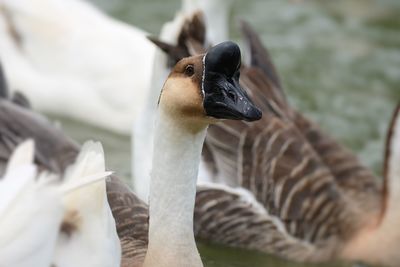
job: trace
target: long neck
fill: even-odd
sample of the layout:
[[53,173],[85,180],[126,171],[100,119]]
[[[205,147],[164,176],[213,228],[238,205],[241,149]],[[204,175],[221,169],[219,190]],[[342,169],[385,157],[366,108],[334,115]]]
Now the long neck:
[[203,9],[205,13],[206,18],[207,36],[207,40],[212,44],[217,44],[224,41],[228,40],[229,30],[229,16],[231,8],[231,1],[227,0],[221,1],[210,0],[208,1],[202,1]]
[[205,126],[196,131],[190,130],[184,122],[180,122],[163,112],[159,112],[157,120],[154,144],[153,167],[151,174],[150,193],[150,199],[149,244],[144,266],[148,267],[153,266],[169,267],[190,266],[202,266],[195,242],[193,230],[193,217],[196,189],[196,183],[202,147],[204,141],[206,130]]

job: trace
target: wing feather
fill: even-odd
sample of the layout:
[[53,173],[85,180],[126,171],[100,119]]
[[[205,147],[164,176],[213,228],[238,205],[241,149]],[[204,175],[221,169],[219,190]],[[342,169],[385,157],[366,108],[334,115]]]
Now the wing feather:
[[336,182],[343,193],[349,198],[358,204],[359,208],[367,212],[374,212],[378,214],[380,212],[382,199],[382,182],[373,174],[371,170],[362,165],[357,156],[320,129],[317,125],[298,112],[293,112],[294,117],[292,119],[296,126],[331,172],[334,177]]
[[325,243],[325,246],[318,246],[306,240],[297,238],[287,231],[287,226],[277,217],[269,213],[252,195],[249,191],[241,189],[235,189],[213,184],[203,184],[198,186],[198,190],[196,201],[194,219],[194,226],[195,234],[197,238],[221,244],[272,253],[282,257],[303,261],[318,261],[331,259],[336,252],[333,245],[337,240],[332,239]]
[[244,188],[253,194],[257,202],[272,216],[280,220],[287,234],[294,238],[308,242],[319,247],[332,245],[335,241],[339,247],[341,242],[349,239],[358,229],[367,224],[370,215],[375,216],[380,209],[380,186],[370,171],[361,165],[355,156],[299,113],[290,107],[276,78],[277,74],[267,52],[262,50],[260,39],[246,25],[244,30],[252,51],[252,66],[243,68],[240,83],[263,112],[263,118],[259,121],[249,124],[241,122],[227,121],[209,127],[206,144],[214,159],[213,167],[221,178],[217,179],[219,182],[230,179],[235,186]]
[[55,173],[59,173],[72,163],[79,152],[79,146],[69,138],[60,130],[55,127],[45,118],[31,111],[20,106],[16,105],[5,99],[0,99],[0,172],[4,173],[5,165],[13,150],[21,143],[26,140],[31,138],[35,140],[35,163],[42,169],[46,169]]
[[148,241],[148,206],[135,195],[121,180],[114,176],[107,183],[107,195],[114,218],[116,222],[117,231],[121,241],[122,257],[121,267],[142,266],[147,249]]

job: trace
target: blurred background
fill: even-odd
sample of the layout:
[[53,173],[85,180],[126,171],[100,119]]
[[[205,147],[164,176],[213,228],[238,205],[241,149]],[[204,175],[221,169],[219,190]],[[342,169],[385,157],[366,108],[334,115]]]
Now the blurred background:
[[[243,1],[235,0],[232,10],[230,28],[231,38],[240,43],[241,39],[238,29],[238,19],[249,21],[261,36],[264,43],[269,49],[282,80],[287,95],[293,105],[311,117],[323,128],[359,154],[363,162],[372,168],[379,174],[381,170],[384,139],[389,118],[396,103],[400,98],[400,0],[349,0],[327,1],[309,0],[305,1],[287,0],[271,1],[253,0]],[[89,0],[112,16],[139,27],[156,36],[165,22],[171,20],[180,6],[180,0],[113,0]],[[109,139],[112,146],[118,147],[118,154],[112,147],[108,147],[107,155],[115,155],[115,160],[110,156],[111,165],[126,160],[125,153],[130,153],[130,147],[124,146],[125,150],[119,157],[120,145],[127,142],[130,138],[115,136],[99,130],[99,137]],[[74,136],[82,140],[91,136],[93,130],[75,132],[82,126],[65,125],[66,129]],[[122,164],[120,170],[126,168],[129,164]],[[122,174],[129,177],[129,169]]]
[[[239,18],[248,21],[261,36],[264,43],[269,49],[282,80],[287,95],[291,103],[314,120],[324,129],[358,154],[363,162],[381,176],[383,149],[388,122],[394,107],[400,98],[400,0],[339,0],[335,1],[299,0],[278,0],[274,1],[252,0],[241,1],[235,0],[231,16],[230,31],[231,39],[240,42],[241,38],[237,29]],[[89,0],[110,15],[148,31],[152,35],[157,35],[165,22],[171,20],[180,6],[180,0]],[[118,170],[117,174],[129,180],[130,174],[130,138],[86,125],[67,119],[56,117],[71,136],[81,141],[94,138],[103,141],[110,169]],[[291,263],[260,254],[222,248],[199,243],[200,251],[207,266],[311,266]],[[321,266],[343,266],[338,264]]]

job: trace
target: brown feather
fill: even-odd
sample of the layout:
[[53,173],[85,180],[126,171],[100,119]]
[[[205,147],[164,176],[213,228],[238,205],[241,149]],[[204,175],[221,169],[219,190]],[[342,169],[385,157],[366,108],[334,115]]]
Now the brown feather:
[[157,38],[153,37],[148,37],[152,42],[167,54],[168,58],[168,67],[172,68],[179,61],[183,58],[196,55],[202,54],[206,51],[206,47],[205,43],[206,39],[206,32],[204,19],[203,12],[197,11],[190,17],[186,19],[180,32],[178,36],[177,44],[169,44],[162,41]]
[[271,253],[282,257],[294,259],[298,261],[307,261],[318,262],[323,260],[332,259],[337,253],[335,244],[339,241],[334,237],[326,241],[323,246],[317,246],[309,241],[296,238],[283,227],[280,219],[270,214],[266,210],[260,209],[261,205],[254,200],[250,199],[240,191],[236,190],[236,192],[226,190],[203,185],[198,187],[198,191],[196,201],[194,219],[194,225],[195,235],[202,240],[211,240],[216,243],[237,247]]
[[121,241],[122,252],[121,267],[141,266],[144,260],[146,254],[148,242],[148,221],[149,217],[148,212],[148,206],[142,201],[130,190],[126,184],[113,175],[110,180],[107,181],[107,195],[114,218],[115,218],[118,235]]
[[[246,42],[250,49],[251,55],[251,66],[261,69],[264,73],[272,82],[278,89],[282,88],[279,76],[274,65],[272,61],[269,53],[266,47],[264,47],[259,36],[246,21],[241,21],[240,26],[241,31],[244,38]],[[285,96],[281,90],[280,96],[284,101]]]
[[[263,47],[258,36],[244,23],[242,29],[250,47],[252,57],[251,66],[242,66],[240,83],[263,112],[263,119],[251,124],[232,121],[225,121],[209,127],[206,142],[208,153],[212,155],[213,163],[208,156],[208,167],[216,170],[216,177],[223,181],[230,180],[232,184],[243,187],[251,192],[268,213],[282,221],[289,236],[308,242],[317,247],[333,246],[337,248],[357,234],[359,230],[369,224],[369,218],[378,216],[381,200],[381,186],[369,169],[361,165],[357,158],[350,152],[289,105],[281,88],[278,76],[268,53]],[[258,250],[276,253],[273,249],[258,246]],[[285,257],[296,259],[292,254],[283,252],[278,254]],[[242,246],[238,241],[227,245]]]

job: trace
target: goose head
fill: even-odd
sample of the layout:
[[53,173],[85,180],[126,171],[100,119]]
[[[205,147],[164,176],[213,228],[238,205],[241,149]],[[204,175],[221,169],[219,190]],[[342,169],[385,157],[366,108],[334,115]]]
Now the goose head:
[[241,87],[239,83],[241,60],[241,54],[238,45],[232,42],[228,41],[219,44],[211,48],[206,54],[185,58],[179,61],[172,70],[162,89],[159,101],[159,108],[177,118],[184,119],[188,119],[209,124],[221,119],[227,119],[253,121],[260,119],[262,115],[261,111],[255,106],[246,93]]

